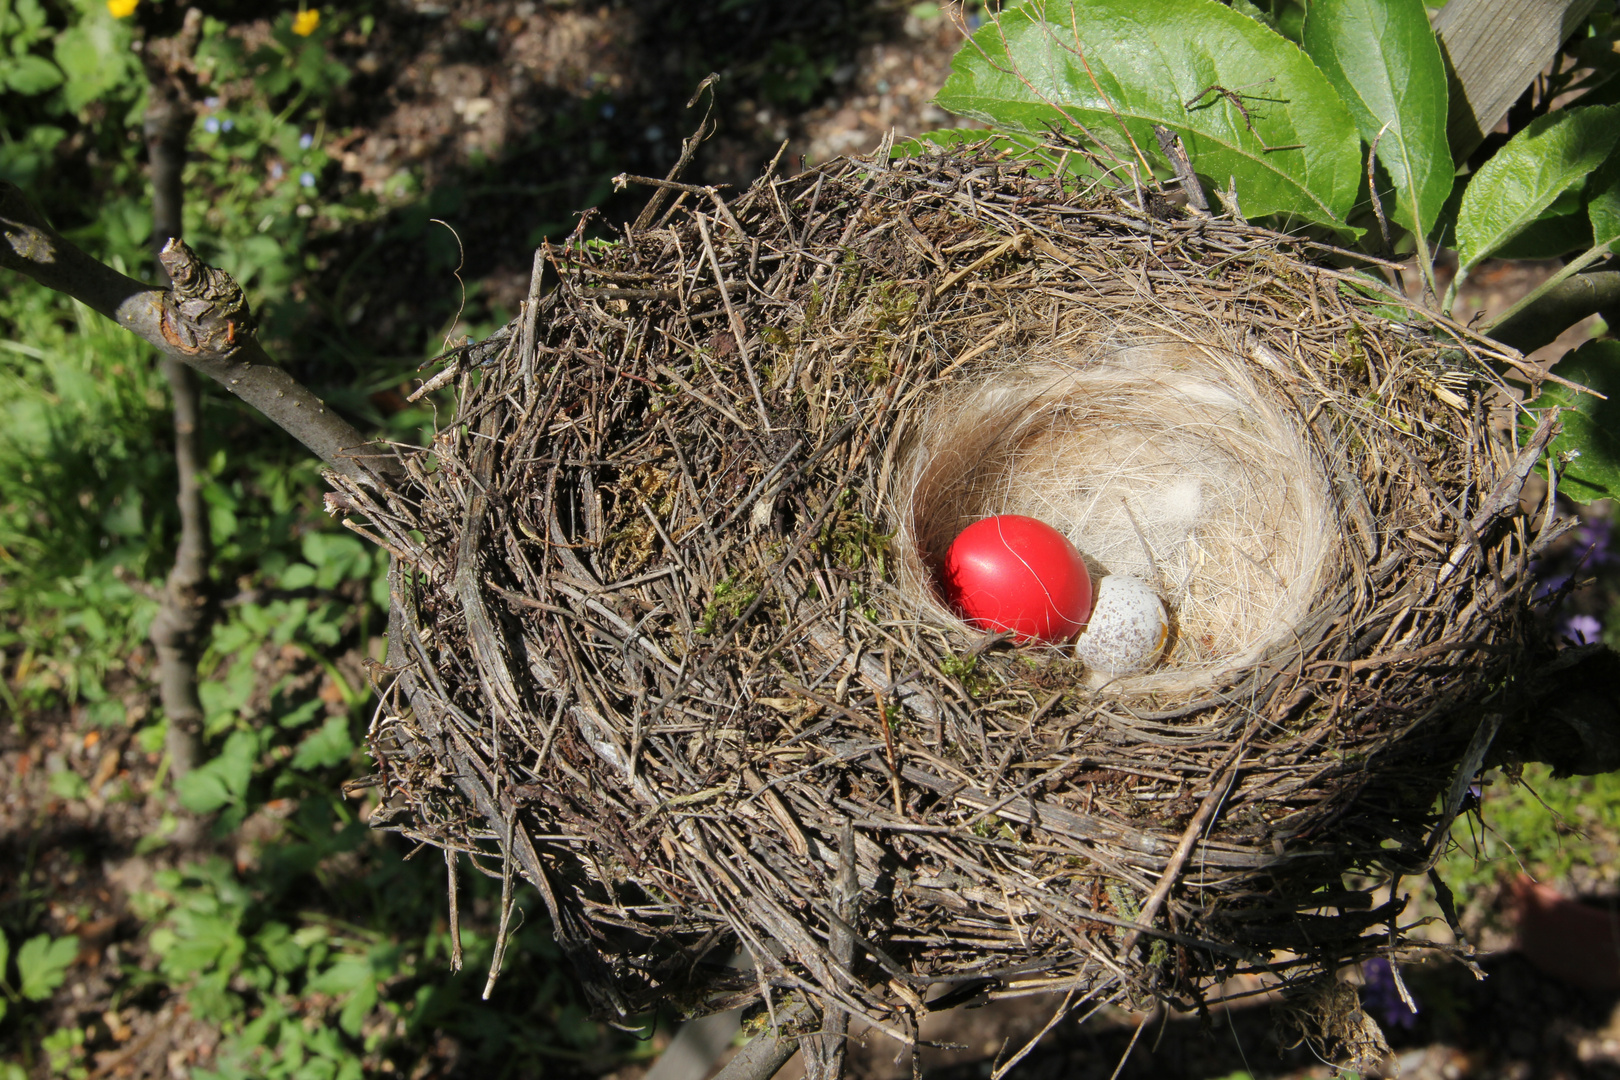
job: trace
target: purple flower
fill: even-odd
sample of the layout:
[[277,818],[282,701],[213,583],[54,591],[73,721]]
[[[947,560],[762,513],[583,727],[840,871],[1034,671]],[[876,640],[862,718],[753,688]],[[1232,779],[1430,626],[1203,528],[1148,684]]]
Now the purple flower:
[[316,179],[313,173],[306,170],[300,174],[299,183],[306,188],[313,188],[316,183]]
[[313,138],[312,134],[307,132],[301,134],[298,141],[301,149],[309,150],[313,143]]
[[217,117],[206,117],[203,123],[204,130],[212,134],[218,133],[220,129],[220,123]]
[[[1534,588],[1533,599],[1538,602],[1544,601],[1565,587],[1571,579],[1573,575],[1566,573],[1559,574],[1555,573],[1541,579]],[[1532,574],[1537,574],[1543,567],[1538,563],[1532,567]]]
[[1365,962],[1362,967],[1365,984],[1363,990],[1363,1006],[1370,1012],[1386,1027],[1396,1027],[1409,1030],[1417,1024],[1417,1013],[1401,998],[1389,960],[1382,957],[1375,957]]
[[1590,644],[1601,640],[1602,626],[1599,620],[1591,615],[1577,614],[1566,620],[1562,627],[1561,634],[1577,644]]
[[1592,567],[1599,567],[1609,564],[1613,559],[1613,554],[1610,549],[1611,541],[1611,524],[1607,519],[1594,518],[1585,520],[1574,531],[1575,548],[1582,550],[1587,564]]
[[216,96],[206,97],[203,103],[205,108],[211,110],[219,108],[222,100]]

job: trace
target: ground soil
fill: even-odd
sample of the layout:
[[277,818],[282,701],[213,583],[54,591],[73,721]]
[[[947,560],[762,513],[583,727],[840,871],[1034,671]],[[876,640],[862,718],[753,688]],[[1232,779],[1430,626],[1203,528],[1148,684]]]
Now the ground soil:
[[[609,3],[414,0],[361,51],[340,159],[349,184],[383,194],[409,174],[427,190],[457,193],[448,211],[469,253],[468,277],[490,311],[510,310],[525,291],[534,242],[570,231],[575,211],[598,204],[608,220],[626,218],[642,196],[603,184],[607,170],[662,175],[696,121],[685,96],[708,70],[720,70],[719,132],[700,154],[687,180],[745,183],[785,146],[786,168],[874,148],[882,138],[960,123],[930,103],[961,37],[948,18],[918,16],[902,5],[811,0],[774,14],[770,4]],[[0,728],[0,905],[52,934],[78,934],[82,948],[69,979],[50,1006],[49,1023],[87,1027],[95,1076],[182,1078],[210,1059],[217,1032],[188,1015],[183,1000],[132,988],[131,975],[154,967],[128,898],[150,886],[153,870],[204,849],[141,844],[174,826],[154,752],[135,745],[124,728],[98,728],[74,708],[34,713]],[[1615,993],[1583,991],[1549,979],[1507,946],[1483,958],[1484,982],[1452,963],[1407,972],[1422,1009],[1414,1027],[1390,1029],[1404,1076],[1426,1079],[1620,1077],[1620,1014]],[[1263,1000],[1202,1017],[1108,1011],[1086,1024],[1059,1022],[1015,1074],[1028,1078],[1135,1077],[1328,1076],[1331,1070],[1277,1036],[1274,1013]],[[389,267],[344,311],[402,354],[419,354],[438,308],[423,296],[450,297],[440,270],[410,240],[380,231],[328,241],[323,272],[335,279]],[[923,1054],[923,1073],[937,1078],[978,1078],[1047,1022],[1054,1003],[1031,998],[931,1017],[925,1034],[962,1048]],[[1501,266],[1482,269],[1464,303],[1496,311],[1550,271],[1544,266]],[[879,1035],[853,1041],[850,1072],[864,1080],[910,1077],[912,1063]],[[137,655],[122,685],[133,716],[153,707],[148,661]],[[241,861],[276,832],[262,820],[215,847]],[[56,795],[49,777],[66,769],[86,781],[86,798]],[[453,1046],[419,1075],[457,1075]],[[761,58],[774,57],[800,60],[796,70],[766,70]],[[1117,1075],[1115,1069],[1140,1026],[1141,1038]],[[616,1080],[635,1080],[645,1069],[625,1066]],[[799,50],[770,52],[779,40]],[[1579,328],[1558,346],[1579,343]]]

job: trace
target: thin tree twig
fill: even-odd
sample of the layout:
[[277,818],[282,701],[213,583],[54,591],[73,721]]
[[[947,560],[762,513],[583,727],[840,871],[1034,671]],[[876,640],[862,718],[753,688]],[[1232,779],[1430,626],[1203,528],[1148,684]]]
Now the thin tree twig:
[[159,259],[176,284],[172,289],[154,288],[125,275],[86,254],[47,225],[15,185],[0,180],[0,267],[23,274],[44,286],[74,298],[192,368],[211,377],[306,446],[334,470],[369,486],[405,478],[394,452],[379,444],[369,444],[350,424],[270,359],[253,335],[255,323],[241,290],[227,274],[206,265],[180,240],[169,241]]

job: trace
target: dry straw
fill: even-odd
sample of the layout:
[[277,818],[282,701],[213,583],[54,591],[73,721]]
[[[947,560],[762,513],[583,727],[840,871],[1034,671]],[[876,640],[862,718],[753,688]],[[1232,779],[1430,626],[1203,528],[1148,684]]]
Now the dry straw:
[[[694,1012],[761,1000],[776,1013],[804,1000],[833,1028],[851,1013],[908,1042],[931,1003],[1059,990],[1065,1005],[1156,998],[1191,1007],[1223,976],[1254,971],[1302,988],[1322,1051],[1366,1056],[1334,1032],[1366,1032],[1332,973],[1370,954],[1407,955],[1400,907],[1352,884],[1429,868],[1525,660],[1528,562],[1563,526],[1518,500],[1550,428],[1521,447],[1491,416],[1502,372],[1524,362],[1450,322],[1416,312],[1334,252],[1244,225],[1064,184],[979,150],[906,159],[840,160],[791,178],[766,177],[729,202],[710,189],[662,183],[644,220],[620,240],[543,249],[532,297],[504,333],[452,367],[461,405],[431,447],[405,451],[413,485],[382,494],[347,485],[351,521],[397,554],[388,691],[370,736],[384,802],[371,820],[447,851],[453,900],[458,858],[502,879],[510,919],[518,876],[537,886],[556,934],[601,1014],[624,1018],[669,1001]],[[1172,608],[1174,643],[1163,665],[1127,680],[1097,680],[1061,649],[1020,648],[956,621],[934,596],[930,567],[962,524],[1000,510],[1042,516],[1074,537],[1098,573],[1132,573],[1158,583]]]

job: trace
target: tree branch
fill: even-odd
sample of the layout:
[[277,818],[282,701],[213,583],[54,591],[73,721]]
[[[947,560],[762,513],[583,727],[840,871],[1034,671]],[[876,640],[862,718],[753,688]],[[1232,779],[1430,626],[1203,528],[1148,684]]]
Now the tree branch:
[[1620,270],[1596,270],[1571,276],[1548,291],[1533,303],[1487,331],[1496,340],[1526,353],[1552,342],[1566,329],[1582,319],[1595,313],[1620,307]]
[[[201,485],[201,403],[197,375],[179,358],[165,354],[159,363],[169,387],[173,409],[177,492],[180,528],[173,566],[166,579],[162,602],[147,634],[156,652],[159,693],[168,725],[165,743],[172,773],[177,778],[190,772],[199,761],[205,715],[197,687],[197,666],[212,613],[208,585],[211,544]],[[173,38],[147,42],[142,54],[149,81],[148,104],[143,123],[152,189],[154,253],[160,262],[168,241],[182,235],[184,192],[182,173],[188,139],[195,117],[185,75],[200,34],[202,12],[195,7],[187,11],[183,31]]]
[[795,1002],[778,1009],[777,1026],[769,1027],[740,1049],[724,1067],[715,1075],[714,1080],[771,1080],[799,1048],[800,1035],[788,1033],[794,1026],[812,1018],[812,1010],[802,1002]]
[[352,426],[272,361],[253,336],[254,320],[239,287],[223,272],[204,265],[184,243],[173,239],[160,257],[175,284],[172,290],[151,288],[95,260],[47,226],[15,185],[0,181],[0,266],[23,274],[49,288],[72,296],[195,370],[211,377],[297,439],[336,471],[368,485],[385,485],[405,476],[397,458],[385,447],[368,443]]

